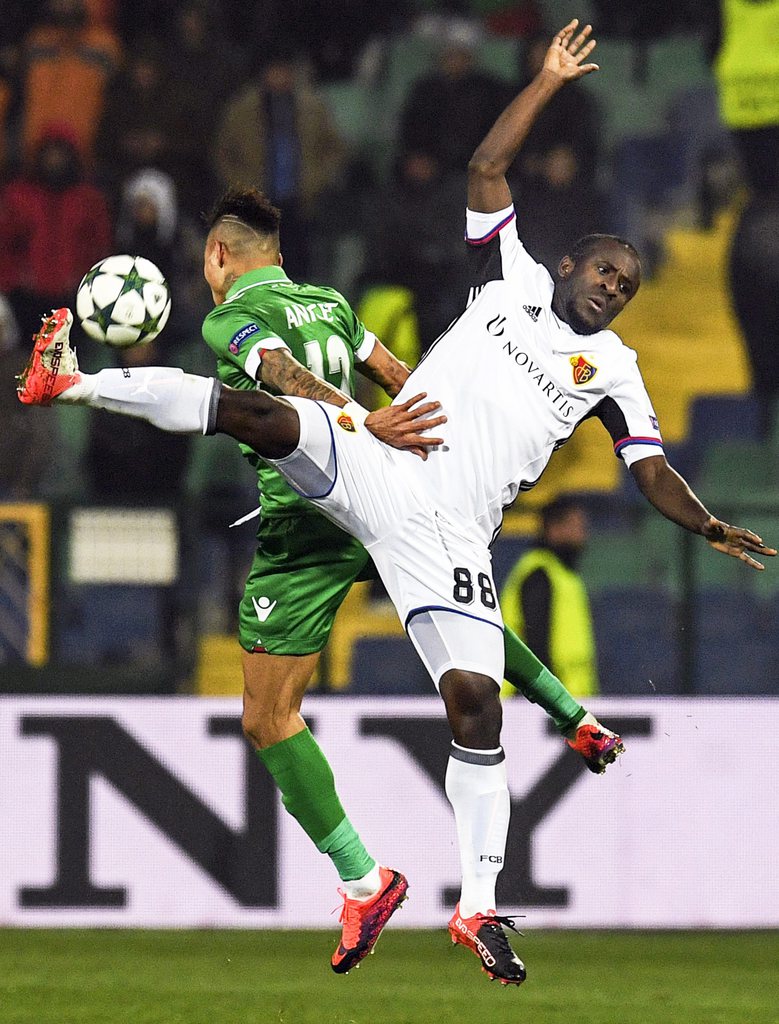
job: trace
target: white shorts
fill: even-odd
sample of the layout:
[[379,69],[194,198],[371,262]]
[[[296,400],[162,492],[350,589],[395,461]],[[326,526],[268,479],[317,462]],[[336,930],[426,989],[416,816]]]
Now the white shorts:
[[[339,526],[357,538],[370,553],[399,616],[437,685],[443,672],[454,667],[487,675],[499,684],[503,677],[503,623],[492,575],[490,552],[466,523],[458,522],[456,511],[436,508],[435,496],[420,486],[420,474],[410,472],[410,461],[419,457],[383,445],[363,426],[344,416],[340,408],[302,398],[285,398],[298,412],[301,436],[295,452],[281,460],[269,460],[297,490]],[[413,629],[411,624],[419,616],[425,616]]]

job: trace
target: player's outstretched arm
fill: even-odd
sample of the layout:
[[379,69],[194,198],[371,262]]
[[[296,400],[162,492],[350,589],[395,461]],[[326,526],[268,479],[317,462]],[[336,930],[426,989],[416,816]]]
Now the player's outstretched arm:
[[577,34],[578,20],[574,19],[555,36],[547,52],[542,70],[502,113],[475,152],[468,165],[468,208],[477,212],[493,213],[511,205],[511,196],[505,176],[538,116],[557,91],[565,84],[598,69],[598,65],[584,62],[596,45],[595,40],[590,38],[591,26],[587,25]]
[[699,500],[682,477],[669,465],[664,456],[654,456],[635,463],[629,468],[644,496],[667,518],[687,529],[704,537],[715,550],[739,559],[756,570],[764,570],[764,565],[752,557],[750,552],[769,557],[777,555],[777,550],[765,546],[761,538],[749,530],[730,525],[712,516]]
[[[440,409],[440,403],[433,401],[420,404],[427,394],[421,394],[398,406],[391,406],[369,413],[364,421],[366,428],[384,443],[399,449],[409,450],[425,459],[428,449],[442,444],[444,439],[424,433],[446,422],[446,416],[432,414]],[[283,395],[310,398],[343,408],[354,403],[351,398],[314,374],[295,359],[287,349],[272,349],[264,354],[261,366],[261,379],[264,384]]]

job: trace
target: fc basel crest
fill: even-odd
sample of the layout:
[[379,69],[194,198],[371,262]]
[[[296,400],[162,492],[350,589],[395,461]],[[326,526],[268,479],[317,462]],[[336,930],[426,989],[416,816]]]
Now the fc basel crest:
[[345,413],[341,413],[337,418],[337,423],[340,427],[348,432],[357,432],[353,421],[349,415]]
[[577,356],[572,356],[570,359],[573,369],[573,377],[575,385],[583,385],[589,383],[593,378],[597,372],[597,367],[589,362],[581,354]]

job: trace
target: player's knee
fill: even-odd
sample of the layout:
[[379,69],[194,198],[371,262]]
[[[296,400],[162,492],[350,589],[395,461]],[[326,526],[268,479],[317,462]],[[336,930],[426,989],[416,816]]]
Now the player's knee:
[[263,726],[264,726],[265,717],[256,706],[245,701],[242,717],[242,729],[245,737],[256,749],[266,745],[263,741],[266,731]]
[[283,726],[287,716],[284,716],[284,722],[279,721],[278,710],[272,706],[267,706],[262,702],[247,699],[245,694],[242,718],[242,726],[244,734],[251,744],[257,749],[269,746],[278,741],[278,737],[283,738]]
[[460,745],[477,749],[497,747],[500,743],[500,734],[502,722],[502,707],[499,697],[499,689],[494,680],[484,675],[460,670],[450,670],[444,674],[440,682],[440,692],[445,704],[454,740]]
[[255,748],[261,749],[282,741],[298,729],[299,714],[296,708],[272,699],[267,702],[261,699],[252,698],[245,692],[242,719],[242,728],[245,736]]

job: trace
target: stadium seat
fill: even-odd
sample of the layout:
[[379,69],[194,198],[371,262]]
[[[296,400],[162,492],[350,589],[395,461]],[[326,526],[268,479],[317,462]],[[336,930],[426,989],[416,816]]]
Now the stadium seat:
[[373,117],[370,108],[368,93],[362,84],[355,80],[326,83],[320,86],[320,90],[333,118],[337,131],[344,141],[357,152],[363,152],[371,132]]
[[[555,31],[564,26],[572,17],[572,8],[569,0],[544,0],[542,5],[544,22],[551,30]],[[581,24],[596,23],[596,12],[592,0],[582,0],[576,3],[575,16],[579,18]],[[481,5],[488,9],[497,6],[493,3]]]
[[744,592],[707,589],[698,594],[694,611],[694,684],[696,692],[702,694],[758,694],[779,691],[776,667],[777,662],[776,621],[772,622],[772,615],[776,615],[776,603],[763,602]]
[[711,84],[711,74],[707,61],[704,44],[699,34],[674,33],[666,37],[655,40],[648,46],[648,84],[656,89],[658,94],[664,97],[668,106],[679,93]]
[[629,40],[598,37],[596,61],[609,73],[587,75],[582,85],[593,92],[601,108],[603,143],[610,151],[627,138],[658,136],[668,132],[668,112],[677,94],[710,84],[711,80],[701,42],[696,36],[678,35],[654,41],[641,48]]
[[[638,353],[640,366],[660,422],[665,442],[672,445],[684,442],[690,435],[691,402],[704,395],[746,395],[750,386],[750,371],[741,334],[735,321],[728,296],[725,268],[735,221],[735,209],[722,214],[711,231],[675,228],[666,236],[667,260],[654,278],[643,283],[638,297],[621,315],[617,324],[618,334]],[[708,268],[702,277],[700,267]],[[679,301],[680,288],[685,300]]]
[[647,569],[645,555],[637,532],[624,532],[599,533],[592,537],[582,557],[579,569],[591,595],[595,595],[608,590],[633,586],[639,587],[647,581]]
[[84,586],[70,588],[66,600],[60,603],[65,610],[56,622],[56,634],[53,644],[53,656],[64,664],[105,665],[137,663],[157,664],[166,658],[164,622],[166,618],[163,591],[155,588],[130,586]]
[[654,693],[679,693],[680,682],[676,624],[676,610],[673,598],[665,591],[643,587],[623,587],[604,591],[594,597],[592,605],[598,660],[600,686],[602,694],[625,694],[650,696]]
[[665,130],[664,113],[664,94],[656,89],[655,85],[638,81],[636,74],[636,47],[628,40],[598,38],[597,51],[597,62],[604,68],[608,68],[608,75],[601,73],[590,74],[583,79],[582,86],[592,92],[598,103],[601,114],[601,144],[610,151],[626,138],[658,134]]
[[48,499],[69,498],[83,493],[84,483],[81,461],[87,445],[90,410],[84,406],[57,404],[53,406],[52,413],[56,419],[56,428],[59,444],[57,455],[56,472],[47,473],[42,482],[42,496]]
[[[705,454],[700,471],[695,482],[696,488],[704,502],[718,502],[723,509],[729,504],[739,509],[745,502],[775,508],[779,495],[779,467],[770,446],[757,441],[732,441],[728,440],[712,445]],[[724,510],[721,515],[726,518]]]
[[714,443],[724,440],[735,440],[753,442],[759,440],[759,404],[751,395],[700,395],[693,400],[690,413],[690,423],[687,436],[679,448],[680,459],[671,462],[683,476],[691,480],[697,475],[706,454]]
[[358,640],[355,645],[352,664],[352,679],[347,693],[359,695],[429,695],[435,692],[433,683],[409,640],[403,637],[375,637]]

